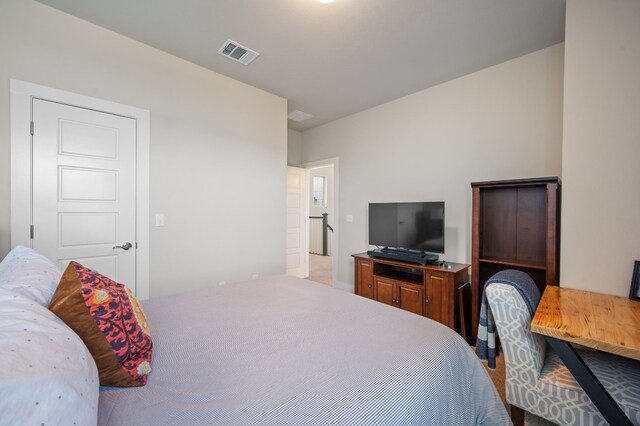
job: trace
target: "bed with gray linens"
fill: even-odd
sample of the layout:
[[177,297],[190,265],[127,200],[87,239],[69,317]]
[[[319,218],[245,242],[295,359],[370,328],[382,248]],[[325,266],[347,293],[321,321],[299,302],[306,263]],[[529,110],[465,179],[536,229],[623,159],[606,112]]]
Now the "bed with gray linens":
[[157,298],[142,302],[154,341],[152,371],[146,386],[137,388],[101,388],[99,400],[98,424],[104,426],[145,425],[401,425],[506,425],[511,423],[504,406],[485,370],[466,342],[450,329],[429,319],[345,292],[297,278],[278,276],[177,295]]

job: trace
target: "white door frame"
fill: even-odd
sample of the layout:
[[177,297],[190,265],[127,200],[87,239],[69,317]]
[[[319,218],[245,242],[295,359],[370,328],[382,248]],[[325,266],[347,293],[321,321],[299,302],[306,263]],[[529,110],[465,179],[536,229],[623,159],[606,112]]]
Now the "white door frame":
[[[339,203],[339,157],[333,157],[331,158],[305,163],[299,166],[308,169],[307,176],[309,176],[310,169],[322,166],[333,165],[334,169],[333,189],[333,208],[334,222],[332,226],[334,229],[332,244],[332,279],[334,287],[346,290],[350,287],[346,284],[338,281],[338,261],[340,253],[339,250]],[[307,266],[309,263],[309,254],[307,246],[306,254],[307,258],[306,260]],[[307,239],[308,241],[309,226],[307,226]],[[309,201],[307,196],[307,198],[307,204]]]
[[11,223],[10,228],[11,248],[20,245],[32,247],[30,232],[32,213],[32,139],[31,132],[32,110],[32,100],[36,98],[130,118],[136,120],[136,239],[137,246],[136,257],[136,298],[147,299],[149,295],[149,157],[150,135],[150,112],[146,110],[18,80],[10,79],[10,127],[11,149]]

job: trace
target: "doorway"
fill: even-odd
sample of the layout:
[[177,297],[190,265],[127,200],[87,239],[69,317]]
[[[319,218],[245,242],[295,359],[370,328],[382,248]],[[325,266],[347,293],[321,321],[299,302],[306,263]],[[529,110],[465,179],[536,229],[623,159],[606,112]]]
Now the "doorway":
[[309,280],[331,286],[334,284],[334,269],[335,219],[335,169],[333,163],[308,166],[309,219],[308,224]]
[[32,104],[32,120],[37,127],[32,136],[32,247],[58,265],[62,272],[71,260],[77,260],[85,266],[127,286],[135,295],[136,287],[135,266],[136,250],[132,249],[135,242],[135,179],[136,123],[134,119],[35,98]]
[[287,233],[286,238],[286,275],[304,278],[308,275],[307,234],[306,226],[308,214],[306,196],[307,192],[306,187],[308,173],[306,169],[289,166],[287,170],[287,210],[286,229]]
[[129,287],[139,299],[147,299],[149,294],[149,231],[148,227],[149,159],[149,111],[16,80],[11,80],[11,246],[22,245],[36,249],[63,269],[70,260],[76,260]]

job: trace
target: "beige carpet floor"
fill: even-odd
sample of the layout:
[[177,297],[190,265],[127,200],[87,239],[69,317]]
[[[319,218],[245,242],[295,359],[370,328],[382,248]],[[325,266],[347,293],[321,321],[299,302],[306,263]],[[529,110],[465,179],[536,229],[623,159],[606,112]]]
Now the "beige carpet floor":
[[309,275],[306,279],[327,285],[333,286],[333,272],[332,268],[333,260],[333,256],[324,256],[313,254],[309,254]]

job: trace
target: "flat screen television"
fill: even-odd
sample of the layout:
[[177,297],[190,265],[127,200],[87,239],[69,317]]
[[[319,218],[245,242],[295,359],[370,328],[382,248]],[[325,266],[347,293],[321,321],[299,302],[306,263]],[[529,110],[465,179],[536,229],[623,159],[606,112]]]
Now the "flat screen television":
[[399,203],[369,203],[369,244],[371,245],[420,251],[434,253],[444,253],[444,202],[403,202]]

